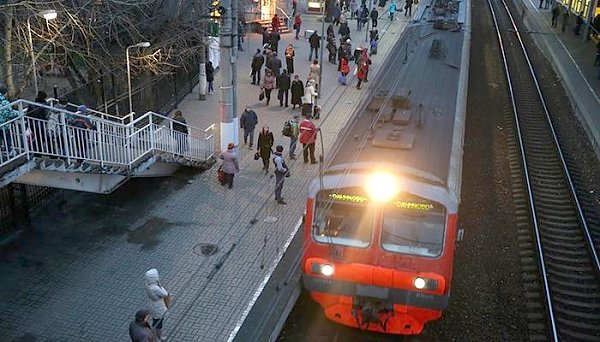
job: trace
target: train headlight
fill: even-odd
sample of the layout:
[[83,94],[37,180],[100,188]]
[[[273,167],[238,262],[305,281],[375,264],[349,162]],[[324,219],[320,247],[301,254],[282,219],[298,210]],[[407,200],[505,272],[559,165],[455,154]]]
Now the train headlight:
[[311,272],[314,273],[320,274],[328,277],[333,275],[334,273],[334,269],[333,265],[327,264],[312,263],[311,268]]
[[417,277],[413,279],[413,285],[416,289],[423,290],[436,290],[437,288],[437,282],[436,280],[418,277]]
[[386,202],[390,200],[398,193],[399,189],[398,181],[396,177],[389,173],[383,172],[376,172],[369,177],[366,189],[372,199],[376,201],[382,202]]

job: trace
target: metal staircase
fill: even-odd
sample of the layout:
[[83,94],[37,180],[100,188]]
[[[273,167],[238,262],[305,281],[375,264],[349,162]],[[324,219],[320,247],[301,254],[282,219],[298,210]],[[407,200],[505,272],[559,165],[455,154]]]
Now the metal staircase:
[[[214,162],[214,125],[204,129],[182,124],[160,114],[149,112],[133,120],[131,116],[121,118],[91,110],[84,115],[69,110],[71,106],[58,106],[54,100],[45,105],[24,100],[18,100],[8,105],[16,111],[16,117],[0,125],[0,188],[12,182],[99,193],[110,193],[131,177],[154,177],[171,175],[180,165],[205,168]],[[48,112],[47,120],[39,119],[27,115],[27,106],[43,107]],[[187,128],[187,134],[173,129],[173,124]]]

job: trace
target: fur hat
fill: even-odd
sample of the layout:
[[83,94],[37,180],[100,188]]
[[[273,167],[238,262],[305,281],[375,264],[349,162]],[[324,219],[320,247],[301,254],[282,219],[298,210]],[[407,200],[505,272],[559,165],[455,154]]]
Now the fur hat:
[[227,147],[228,150],[233,150],[235,146],[234,143],[229,143]]

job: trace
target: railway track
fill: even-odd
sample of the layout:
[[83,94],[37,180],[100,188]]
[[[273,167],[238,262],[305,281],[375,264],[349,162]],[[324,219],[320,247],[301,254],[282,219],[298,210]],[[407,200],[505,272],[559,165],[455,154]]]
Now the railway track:
[[509,7],[504,0],[487,0],[493,19],[500,47],[509,92],[508,99],[512,110],[510,114],[517,139],[512,152],[511,168],[515,172],[513,188],[517,220],[520,224],[521,258],[529,321],[530,336],[532,340],[549,341],[600,341],[600,263],[598,255],[599,241],[595,241],[591,232],[600,230],[596,221],[589,223],[577,194],[575,179],[569,172],[551,117],[523,41]]

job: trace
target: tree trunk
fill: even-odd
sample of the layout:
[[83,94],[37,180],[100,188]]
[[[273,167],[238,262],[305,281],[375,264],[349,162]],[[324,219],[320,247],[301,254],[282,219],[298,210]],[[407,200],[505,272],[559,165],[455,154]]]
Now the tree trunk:
[[7,6],[5,13],[5,30],[4,39],[5,43],[4,52],[4,81],[6,85],[8,91],[7,95],[9,99],[14,99],[17,94],[17,90],[15,86],[14,79],[14,75],[12,57],[12,44],[13,28],[13,24],[14,6]]

